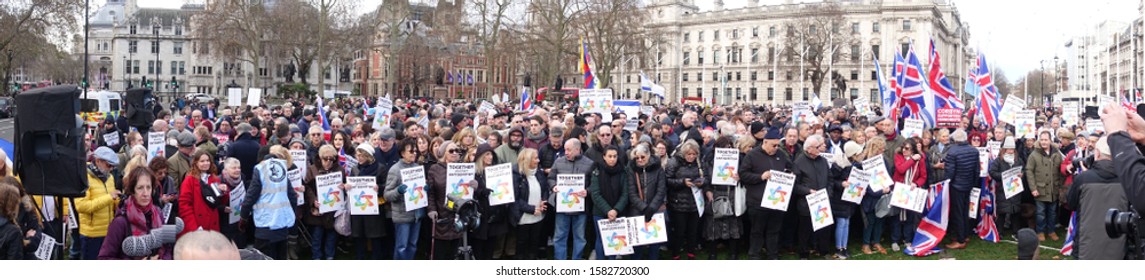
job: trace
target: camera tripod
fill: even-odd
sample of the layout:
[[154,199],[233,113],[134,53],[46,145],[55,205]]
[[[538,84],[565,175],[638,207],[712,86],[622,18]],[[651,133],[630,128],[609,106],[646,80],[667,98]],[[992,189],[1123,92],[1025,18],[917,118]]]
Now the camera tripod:
[[456,253],[455,260],[475,260],[475,258],[471,247],[468,242],[468,231],[462,235],[462,245],[458,249]]

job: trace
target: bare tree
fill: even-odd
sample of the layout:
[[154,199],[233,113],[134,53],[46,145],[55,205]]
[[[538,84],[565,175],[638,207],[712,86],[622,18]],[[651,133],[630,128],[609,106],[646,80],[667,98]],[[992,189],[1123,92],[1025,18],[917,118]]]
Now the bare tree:
[[[255,69],[262,66],[262,59],[271,38],[271,25],[274,24],[266,9],[266,0],[222,0],[218,1],[209,1],[204,11],[195,15],[192,20],[196,21],[196,28],[192,31],[195,38],[205,44],[202,48],[215,47],[217,51],[212,52],[208,55],[233,61],[239,61],[251,63]],[[241,76],[244,73],[233,73]],[[247,75],[254,75],[249,71]]]
[[502,43],[505,39],[503,34],[511,31],[505,29],[516,25],[512,24],[516,19],[508,12],[519,4],[516,0],[475,0],[470,2],[473,6],[471,10],[475,11],[475,17],[476,23],[474,27],[476,38],[479,42],[483,50],[483,54],[486,59],[486,72],[491,78],[495,71],[495,67],[502,64],[514,55],[509,52],[505,52]]
[[9,94],[12,70],[18,59],[25,59],[31,57],[39,57],[45,54],[54,55],[59,53],[57,46],[51,43],[53,39],[68,38],[67,34],[76,31],[79,21],[82,17],[85,2],[81,0],[6,0],[0,2],[0,59],[0,80],[4,86],[0,86],[0,93]]
[[575,28],[579,33],[585,35],[584,39],[589,46],[598,82],[601,88],[607,87],[611,84],[612,72],[619,69],[627,58],[634,61],[644,61],[644,59],[636,59],[655,52],[650,52],[651,47],[661,38],[657,30],[648,28],[644,25],[649,19],[649,13],[643,7],[640,0],[585,0],[583,15],[576,19]]
[[563,68],[572,64],[579,52],[577,29],[575,25],[575,20],[585,13],[584,0],[534,0],[529,3],[525,25],[522,31],[516,32],[515,38],[522,38],[520,44],[523,48],[525,58],[520,60],[522,66],[526,72],[535,73],[534,80],[550,82],[555,80],[561,73]]
[[811,82],[812,93],[819,93],[828,74],[830,61],[838,61],[841,51],[854,43],[854,38],[849,29],[843,30],[845,22],[844,13],[838,3],[827,1],[822,3],[806,4],[796,17],[786,22],[785,52],[794,55],[796,62],[804,64],[803,73]]

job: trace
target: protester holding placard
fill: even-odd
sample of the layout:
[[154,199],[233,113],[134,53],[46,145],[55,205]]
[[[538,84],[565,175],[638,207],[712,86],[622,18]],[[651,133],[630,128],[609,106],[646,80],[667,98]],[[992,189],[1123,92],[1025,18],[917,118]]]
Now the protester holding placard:
[[[249,185],[242,180],[241,168],[240,163],[237,159],[227,158],[223,163],[220,173],[220,183],[226,186],[231,193],[231,200],[226,202],[231,206],[232,201],[243,201],[245,198],[245,192],[251,192],[250,188],[245,185]],[[247,237],[250,235],[246,223],[241,223],[241,220],[232,220],[232,217],[241,217],[242,208],[240,202],[238,207],[232,207],[232,211],[226,214],[224,218],[220,218],[220,222],[221,232],[239,247],[246,247],[250,241]],[[291,211],[292,216],[294,211]]]
[[[342,168],[338,163],[338,155],[334,147],[330,145],[323,145],[319,150],[319,162],[313,163],[308,169],[303,182],[305,186],[302,219],[311,235],[311,242],[312,260],[333,259],[335,251],[335,243],[338,235],[334,230],[334,224],[335,212],[320,213],[319,208],[323,197],[332,194],[319,194],[316,177],[327,174],[344,172]],[[342,184],[341,190],[346,191],[345,184]],[[339,197],[345,193],[338,193]]]
[[[834,217],[835,231],[835,244],[837,251],[834,258],[841,259],[852,258],[848,246],[850,227],[850,221],[855,207],[855,203],[843,200],[842,196],[846,195],[848,186],[852,183],[848,180],[851,176],[853,170],[862,170],[862,166],[861,162],[863,149],[861,145],[853,141],[849,141],[843,144],[843,157],[836,159],[831,169],[831,190],[830,201],[832,213]],[[866,188],[865,183],[862,188]]]
[[[571,233],[573,240],[573,245],[571,259],[582,259],[581,253],[586,243],[585,232],[586,214],[582,212],[557,213],[555,219],[555,225],[553,245],[556,260],[565,260],[570,258],[567,245]],[[565,153],[564,157],[556,159],[548,178],[549,185],[553,187],[553,191],[557,192],[556,188],[558,175],[563,174],[573,175],[582,173],[586,178],[590,177],[595,168],[592,160],[582,156],[582,142],[574,137],[564,142]],[[581,199],[585,199],[587,191],[581,191],[572,193]],[[552,196],[548,199],[551,205],[556,205],[554,200],[556,196]]]
[[1047,234],[1053,240],[1058,240],[1059,238],[1055,231],[1057,218],[1056,211],[1058,199],[1058,188],[1064,182],[1060,169],[1063,158],[1057,148],[1053,147],[1052,136],[1049,131],[1042,131],[1038,136],[1038,148],[1030,156],[1025,165],[1024,174],[1030,174],[1026,178],[1032,194],[1036,201],[1036,216],[1038,237],[1043,242]]
[[203,151],[196,151],[191,158],[191,167],[184,178],[180,186],[179,215],[185,223],[184,231],[179,235],[198,230],[205,230],[220,231],[220,213],[230,213],[229,200],[229,188],[220,182],[217,170],[210,155]]
[[831,183],[829,170],[831,165],[825,158],[820,156],[826,145],[822,135],[810,135],[804,142],[803,153],[798,156],[794,162],[794,172],[796,180],[793,193],[796,214],[798,215],[796,226],[798,231],[797,235],[798,251],[800,259],[809,259],[812,245],[811,238],[814,238],[815,250],[819,255],[827,255],[830,251],[829,247],[831,243],[830,235],[834,230],[829,228],[825,230],[816,231],[812,229],[811,212],[807,200],[803,198],[814,193],[823,192],[830,192]]
[[[665,173],[657,157],[651,155],[651,149],[646,142],[635,146],[629,155],[632,159],[628,168],[632,173],[632,177],[627,188],[629,204],[626,216],[633,217],[643,217],[644,222],[650,221],[653,215],[664,212],[667,208],[665,202],[667,194]],[[633,259],[642,260],[658,260],[660,244],[650,244],[652,245],[635,246]]]
[[1022,221],[1020,213],[1021,207],[1021,196],[1013,196],[1004,193],[1003,182],[1004,179],[1002,175],[1004,171],[1025,166],[1025,160],[1016,156],[1015,141],[1013,137],[1007,137],[1002,144],[999,159],[992,161],[989,167],[989,175],[991,179],[991,183],[994,187],[995,212],[998,216],[999,231],[1006,230],[1011,230],[1010,234],[1015,234],[1026,222]]
[[[879,217],[876,213],[876,208],[880,199],[885,195],[889,195],[889,189],[882,187],[877,188],[873,185],[868,190],[860,204],[866,224],[863,228],[863,244],[861,249],[864,254],[872,254],[875,252],[882,254],[886,254],[886,250],[879,244],[884,226],[884,217]],[[865,160],[882,156],[886,148],[886,138],[878,137],[868,139],[860,157]],[[878,168],[873,169],[864,169],[872,172]],[[889,164],[884,160],[884,167]]]
[[780,143],[782,136],[779,127],[771,127],[765,135],[762,145],[749,151],[740,163],[739,173],[740,181],[746,188],[746,203],[751,227],[748,252],[749,258],[756,260],[762,259],[761,250],[766,243],[767,259],[778,259],[779,251],[779,235],[784,218],[785,212],[762,207],[762,201],[765,194],[766,184],[771,178],[772,171],[781,172],[790,172],[792,165],[785,153],[780,151]]
[[950,179],[950,213],[958,213],[950,215],[950,227],[948,231],[952,241],[945,246],[949,249],[960,249],[965,248],[970,228],[968,221],[969,216],[960,213],[968,213],[970,190],[975,187],[979,187],[981,182],[980,173],[979,153],[977,149],[969,145],[966,131],[960,129],[951,134],[951,138],[955,143],[943,161],[947,179]]
[[[517,252],[516,256],[518,260],[536,260],[538,245],[544,244],[542,227],[546,210],[549,206],[545,198],[549,197],[551,187],[541,168],[537,150],[525,148],[518,155],[519,167],[513,171],[513,182],[515,198],[515,206],[509,218],[516,221]],[[485,158],[492,157],[490,152],[479,152],[479,158]],[[478,180],[479,184],[485,180]],[[479,172],[479,176],[485,176]],[[484,161],[489,162],[494,159]]]
[[[588,188],[593,204],[592,210],[594,223],[602,220],[611,222],[621,217],[629,203],[628,199],[627,184],[630,179],[624,166],[619,161],[619,148],[613,145],[607,145],[602,155],[603,162],[596,164],[594,175]],[[595,240],[597,259],[615,260],[615,256],[605,256],[603,246],[605,236],[600,236]]]
[[453,222],[457,213],[450,207],[446,207],[449,202],[446,178],[448,163],[460,163],[465,150],[453,142],[448,142],[443,146],[444,154],[442,161],[429,167],[427,171],[426,181],[428,188],[428,194],[429,202],[427,215],[434,228],[432,234],[434,250],[432,259],[443,260],[450,260],[455,259],[461,236],[463,232],[458,231]]
[[[375,215],[352,215],[350,219],[351,223],[351,236],[355,241],[355,255],[357,260],[381,260],[384,253],[382,239],[390,231],[385,222],[385,217],[382,213]],[[355,150],[355,156],[359,164],[351,171],[350,176],[361,177],[374,177],[376,182],[384,182],[387,178],[386,166],[375,160],[373,154],[374,148],[367,143],[361,143]],[[379,191],[378,186],[374,184],[373,188],[375,193]],[[368,257],[366,250],[368,246],[372,250]]]
[[[722,184],[718,185],[713,184],[713,180],[721,173],[726,174],[728,179],[738,182],[738,161],[732,159],[730,169],[721,167],[722,172],[713,173],[715,168],[706,168],[702,170],[708,180],[703,187],[707,205],[713,205],[707,209],[703,219],[704,226],[702,231],[709,260],[716,260],[716,250],[720,241],[727,241],[727,246],[731,251],[730,259],[738,259],[738,243],[743,231],[742,222],[735,212],[735,207],[733,203],[736,199],[734,190],[739,186]],[[731,156],[739,156],[739,151],[734,149],[733,138],[729,136],[722,136],[714,141],[713,149],[723,149],[731,152]],[[726,202],[722,205],[727,205],[724,210],[732,210],[729,212],[723,211],[723,213],[732,214],[716,218],[715,203],[718,199]],[[714,166],[715,159],[720,150],[716,152],[706,154],[701,162],[706,166]]]
[[416,161],[419,156],[416,139],[408,138],[402,140],[397,147],[401,157],[398,162],[390,167],[386,179],[384,194],[385,199],[390,206],[390,211],[394,226],[394,260],[412,260],[416,252],[420,226],[420,218],[424,216],[424,210],[406,211],[404,194],[409,191],[401,175],[401,170],[420,166]]
[[670,160],[666,168],[666,180],[670,198],[668,204],[669,212],[669,240],[670,252],[674,255],[673,259],[694,259],[698,249],[700,238],[701,214],[699,206],[704,204],[703,198],[694,196],[695,191],[702,189],[706,181],[703,177],[702,166],[699,160],[700,150],[699,145],[693,141],[685,141]]
[[[901,147],[899,152],[895,156],[895,169],[891,178],[896,182],[903,182],[916,188],[928,188],[927,179],[926,158],[918,149],[916,138],[910,138]],[[897,216],[891,217],[891,234],[892,250],[898,252],[900,248],[904,248],[912,242],[920,217],[919,213],[902,209],[893,208],[892,211],[898,211]]]
[[[518,205],[514,203],[495,205],[491,205],[490,196],[493,192],[486,182],[486,168],[500,164],[491,145],[483,144],[477,146],[474,180],[469,182],[472,186],[473,197],[478,203],[478,210],[482,215],[482,222],[472,231],[468,233],[470,237],[470,243],[473,247],[476,260],[487,260],[509,256],[519,256],[520,250],[530,250],[526,247],[518,246],[519,237],[511,230],[521,220],[517,211]],[[532,150],[534,160],[536,157],[535,150]],[[535,253],[535,243],[533,246],[531,250]],[[528,163],[519,159],[518,163]],[[527,149],[522,149],[523,154]],[[518,201],[514,196],[514,202]],[[503,255],[495,255],[499,252]]]

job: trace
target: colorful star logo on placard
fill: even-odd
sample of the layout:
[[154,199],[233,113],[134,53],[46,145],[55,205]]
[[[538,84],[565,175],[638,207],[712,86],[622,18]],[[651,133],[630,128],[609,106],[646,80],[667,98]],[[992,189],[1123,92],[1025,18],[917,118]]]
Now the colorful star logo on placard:
[[579,204],[579,197],[573,195],[573,189],[569,188],[566,192],[562,193],[562,199],[561,203],[566,205],[567,207],[572,208],[574,204]]
[[374,195],[367,195],[363,190],[359,194],[354,196],[355,200],[354,206],[359,208],[364,211],[368,207],[374,206]]
[[815,213],[815,217],[816,223],[821,224],[826,223],[826,221],[825,221],[829,216],[828,210],[825,206],[820,205]]
[[462,197],[468,195],[470,192],[470,184],[463,179],[458,179],[457,183],[451,184],[449,196],[453,196]]
[[1021,184],[1020,178],[1015,176],[1015,177],[1010,178],[1009,182],[1006,185],[1006,189],[1007,193],[1010,193],[1016,191],[1017,186]]
[[419,204],[420,200],[425,198],[424,190],[425,186],[419,186],[415,184],[411,189],[412,189],[414,195],[410,196],[407,201],[412,202],[415,204]]
[[860,184],[856,183],[852,183],[847,189],[846,196],[854,198],[854,197],[858,197],[861,195],[860,192]]
[[626,236],[620,234],[616,232],[613,232],[612,236],[609,237],[608,247],[613,248],[613,250],[618,251],[627,246]]
[[720,168],[720,172],[715,175],[723,180],[729,180],[729,179],[735,172],[735,168],[737,167],[732,166],[729,162],[725,162],[724,166]]
[[330,188],[324,195],[322,204],[326,204],[327,206],[332,207],[337,203],[341,201],[341,191],[334,188]]
[[495,196],[499,199],[504,199],[504,196],[509,193],[509,182],[503,181],[499,178],[497,182],[495,188],[493,188],[493,193],[490,194],[490,197]]
[[656,219],[655,218],[645,223],[645,225],[641,231],[645,234],[645,238],[658,238],[660,233],[662,229],[659,224],[656,223]]
[[787,192],[781,187],[776,187],[778,188],[773,189],[767,198],[768,200],[772,202],[773,205],[777,205],[781,203],[785,202],[785,200],[784,196],[786,196]]

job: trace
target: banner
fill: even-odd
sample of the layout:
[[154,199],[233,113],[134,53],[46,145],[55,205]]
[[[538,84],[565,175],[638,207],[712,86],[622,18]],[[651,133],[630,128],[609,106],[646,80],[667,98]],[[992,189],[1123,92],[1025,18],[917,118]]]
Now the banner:
[[582,114],[591,112],[600,113],[602,117],[602,122],[611,122],[611,114],[613,111],[613,93],[611,89],[581,89],[578,96],[579,108],[581,109],[579,113]]
[[378,102],[376,107],[373,121],[372,126],[375,130],[379,130],[385,127],[390,125],[390,121],[392,113],[392,109],[393,105],[391,100],[385,98],[381,98]]
[[1104,132],[1105,131],[1103,123],[1100,119],[1088,119],[1085,123],[1086,131],[1090,134],[1097,133],[1095,132],[1100,131]]
[[1004,123],[1014,124],[1015,118],[1018,112],[1026,108],[1026,102],[1022,99],[1010,93],[1007,97],[999,114],[999,121],[1006,122]]
[[308,169],[308,154],[307,150],[289,150],[290,155],[293,165],[299,169],[303,170]]
[[[447,180],[446,178],[447,187],[446,191],[448,196],[453,196],[465,199],[473,199],[475,186],[471,186],[470,183],[475,177],[475,163],[449,163],[447,169]],[[447,197],[445,201],[449,201]]]
[[811,223],[813,227],[813,231],[817,231],[825,227],[832,225],[834,220],[829,199],[828,190],[824,189],[805,196],[809,207]]
[[585,174],[557,174],[557,202],[557,213],[583,212],[585,209],[585,198],[574,195],[574,193],[585,190]]
[[960,126],[962,114],[962,110],[953,108],[939,108],[935,110],[937,115],[936,120],[936,126],[940,128],[955,128]]
[[1021,179],[1019,176],[1022,172],[1021,167],[1017,167],[1007,170],[1002,173],[1002,180],[1003,192],[1007,200],[1024,191],[1024,187]]
[[319,213],[327,213],[345,209],[345,201],[343,197],[343,193],[340,185],[343,184],[342,175],[341,171],[327,174],[315,176],[316,188],[319,205]]
[[861,204],[862,199],[866,192],[867,186],[871,177],[871,173],[872,172],[856,168],[852,168],[851,172],[847,180],[847,184],[844,188],[843,194],[841,194],[841,200],[857,204]]
[[350,209],[350,215],[378,215],[380,212],[379,205],[380,203],[377,188],[376,176],[355,176],[353,177],[347,177],[347,183],[351,189],[349,192],[349,199],[352,203]]
[[244,185],[241,181],[238,186],[229,191],[229,205],[232,211],[228,214],[229,220],[229,224],[233,224],[238,223],[241,218],[241,206],[246,193],[246,190]]
[[242,88],[227,88],[228,100],[228,106],[235,107],[242,106]]
[[903,127],[900,133],[906,138],[921,137],[922,133],[924,129],[924,124],[922,120],[916,119],[904,119]]
[[980,165],[979,167],[980,171],[978,177],[988,177],[988,168],[990,159],[990,155],[988,150],[984,147],[975,147],[978,151],[979,155],[979,161]]
[[[600,252],[606,256],[626,255],[634,253],[633,246],[629,241],[629,229],[627,220],[621,217],[611,221],[606,219],[596,220],[602,243],[604,252]],[[639,219],[643,219],[641,216]]]
[[787,211],[792,193],[795,180],[795,174],[787,173],[772,170],[771,173],[771,178],[767,181],[764,196],[761,202],[761,207],[781,211]]
[[616,110],[624,113],[626,117],[626,125],[623,130],[634,131],[638,128],[641,102],[637,100],[613,100],[613,105]]
[[252,107],[258,107],[261,103],[262,93],[262,89],[258,88],[249,88],[248,91],[247,105],[249,105]]
[[971,189],[970,193],[970,197],[968,211],[969,218],[973,219],[977,219],[978,215],[980,197],[981,195],[981,188],[976,187]]
[[1036,113],[1035,110],[1022,110],[1017,113],[1013,123],[1015,127],[1015,138],[1037,138],[1035,118]]
[[870,108],[870,104],[867,97],[861,97],[854,100],[853,103],[857,115],[861,116],[865,116],[873,113]]
[[863,169],[871,173],[871,178],[869,181],[869,186],[872,191],[879,192],[888,187],[892,186],[894,183],[892,178],[888,172],[883,157],[879,155],[863,161]]
[[162,132],[149,132],[147,136],[147,150],[148,156],[147,158],[148,162],[157,157],[162,158],[166,158],[165,151],[165,134]]
[[712,175],[713,173],[711,185],[723,185],[734,186],[737,184],[737,180],[732,177],[737,177],[739,158],[739,150],[732,148],[715,148],[714,153],[714,161]]
[[296,197],[295,206],[301,206],[304,202],[304,186],[302,182],[303,177],[302,170],[304,169],[294,169],[287,172],[288,178],[290,185],[295,193]]
[[660,212],[653,215],[651,220],[645,222],[643,216],[625,218],[628,222],[630,236],[632,246],[639,246],[660,243],[665,243],[668,241],[667,230],[668,229],[665,218],[664,213]]
[[406,191],[404,195],[405,204],[405,208],[407,212],[427,207],[428,205],[428,198],[427,193],[424,167],[420,166],[400,170],[402,182],[406,185]]
[[488,199],[491,206],[500,205],[515,202],[515,196],[512,184],[512,163],[506,163],[489,167],[484,170],[486,179],[486,188],[492,189]]

